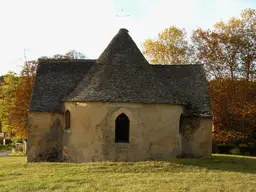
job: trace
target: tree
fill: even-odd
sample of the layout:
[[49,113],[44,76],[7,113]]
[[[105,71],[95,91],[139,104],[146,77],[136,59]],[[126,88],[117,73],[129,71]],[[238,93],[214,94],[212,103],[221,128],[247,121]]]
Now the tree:
[[67,58],[76,59],[86,59],[86,56],[82,53],[78,51],[74,50],[72,50],[70,51],[65,54]]
[[150,39],[147,39],[143,44],[143,51],[142,51],[150,61],[151,62],[155,64],[184,64],[189,63],[191,58],[192,52],[191,46],[189,44],[187,39],[187,35],[185,29],[181,29],[174,26],[170,26],[172,27],[167,28],[162,32],[158,34],[158,39],[154,40]]
[[254,9],[245,9],[241,14],[242,29],[241,32],[243,32],[243,45],[242,45],[240,50],[241,56],[241,63],[240,68],[241,76],[247,80],[248,81],[249,80],[256,81],[256,10]]
[[13,108],[14,108],[16,99],[16,93],[18,86],[18,78],[15,73],[11,72],[10,72],[4,76],[4,80],[1,85],[0,88],[0,117],[2,125],[2,130],[3,132],[7,132],[10,137],[11,135],[13,130],[11,124]]
[[78,51],[74,50],[72,50],[68,52],[63,55],[62,54],[58,54],[54,55],[51,57],[42,57],[39,59],[44,59],[48,60],[46,59],[55,60],[64,60],[79,59],[86,59],[86,56],[82,53]]
[[[19,77],[12,73],[8,74],[4,79],[4,83],[1,87],[1,95],[3,99],[0,102],[0,117],[3,121],[2,123],[6,129],[11,129],[13,134],[16,138],[25,139],[27,138],[28,117],[28,113],[27,113],[31,99],[31,95],[33,87],[35,75],[38,63],[37,59],[32,61],[25,62],[23,68]],[[78,59],[82,59],[86,57],[81,53],[74,50],[68,52],[64,55],[58,54],[51,57],[43,57],[39,59],[56,60],[63,60]]]
[[205,63],[205,68],[210,78],[226,78],[228,77],[232,79],[243,78],[250,80],[255,80],[256,68],[255,62],[256,60],[256,11],[252,9],[245,9],[242,13],[240,18],[231,18],[227,23],[221,22],[217,22],[214,26],[214,30],[204,30],[199,28],[193,32],[192,39],[193,45],[195,49],[196,57],[199,63]]
[[[209,89],[212,107],[214,120],[214,127],[215,133],[214,137],[218,143],[248,144],[252,145],[252,144],[256,145],[256,138],[252,138],[256,130],[256,101],[256,82],[252,82],[244,80],[237,80],[232,82],[232,79],[228,79],[217,79],[209,81]],[[233,95],[233,82],[235,85],[235,93],[236,97],[234,97],[235,100],[232,99]]]
[[209,80],[209,90],[213,112],[214,125],[216,132],[214,136],[218,142],[226,143],[225,142],[256,145],[256,139],[252,137],[256,132],[256,103],[255,105],[256,97],[256,9],[247,9],[241,12],[241,16],[237,18],[233,17],[228,22],[217,22],[212,29],[205,30],[200,28],[196,29],[193,33],[190,41],[187,40],[185,30],[173,26],[164,30],[163,32],[159,34],[157,40],[148,39],[143,44],[143,52],[152,63],[177,64],[181,64],[189,62],[204,64],[205,71]]
[[18,81],[18,88],[16,89],[16,93],[15,97],[16,97],[11,115],[11,124],[15,134],[15,138],[26,139],[27,137],[28,115],[27,111],[29,107],[34,80],[35,75],[36,71],[37,63],[36,61],[27,61],[29,62],[25,62],[25,63]]

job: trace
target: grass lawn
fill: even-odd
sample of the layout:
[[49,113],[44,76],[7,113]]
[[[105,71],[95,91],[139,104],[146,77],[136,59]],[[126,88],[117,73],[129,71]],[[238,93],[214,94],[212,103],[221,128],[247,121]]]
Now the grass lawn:
[[10,145],[4,145],[0,144],[0,152],[2,152],[7,151],[12,149],[12,146]]
[[0,188],[1,192],[8,191],[112,191],[175,191],[179,192],[186,191],[256,191],[256,157],[231,156],[225,155],[215,155],[210,159],[175,159],[168,161],[124,162],[106,162],[79,164],[67,163],[26,163],[26,157],[14,157],[12,156],[0,158]]

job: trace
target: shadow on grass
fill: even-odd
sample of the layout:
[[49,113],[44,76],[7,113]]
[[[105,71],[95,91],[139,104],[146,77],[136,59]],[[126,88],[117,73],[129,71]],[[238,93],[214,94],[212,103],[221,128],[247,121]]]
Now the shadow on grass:
[[[157,172],[160,173],[165,172],[178,173],[203,171],[211,170],[223,172],[236,172],[245,173],[256,174],[256,158],[242,156],[220,155],[215,155],[211,158],[199,159],[180,159],[180,158],[168,160],[169,161],[161,160],[148,161],[132,162],[92,162],[83,164],[73,164],[63,163],[64,167],[68,165],[76,169],[76,174],[87,172],[91,172],[104,173],[109,172],[114,173],[112,172],[123,173],[153,173]],[[87,170],[81,170],[85,168]]]
[[32,171],[39,168],[43,170],[56,169],[60,172],[65,172],[65,174],[71,174],[75,173],[82,176],[86,173],[150,173],[154,173],[156,172],[161,173],[166,172],[173,173],[196,172],[207,171],[207,170],[211,171],[230,172],[236,172],[243,173],[256,174],[256,157],[237,156],[227,155],[213,155],[213,158],[197,159],[180,159],[180,158],[168,160],[168,161],[161,160],[133,162],[99,162],[77,163],[64,163],[66,162],[58,163],[41,162],[39,163],[29,163],[23,164],[25,159],[21,156],[10,156],[0,159],[0,161],[4,162],[9,165],[20,167],[22,162],[22,167],[30,169]]
[[198,159],[177,159],[171,160],[171,162],[181,164],[185,166],[194,166],[200,168],[204,168],[210,170],[229,171],[234,172],[238,172],[256,174],[256,158],[254,157],[241,156],[223,155],[213,155],[212,158]]

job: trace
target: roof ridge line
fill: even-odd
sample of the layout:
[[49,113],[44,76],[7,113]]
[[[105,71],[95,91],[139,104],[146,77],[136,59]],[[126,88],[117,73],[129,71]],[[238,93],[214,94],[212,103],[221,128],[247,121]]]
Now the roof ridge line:
[[157,64],[154,64],[150,63],[150,65],[155,66],[204,66],[204,64],[159,64],[161,63]]
[[41,63],[43,63],[48,62],[46,63],[53,62],[73,62],[78,61],[76,62],[89,61],[97,61],[97,59],[39,59],[37,60]]

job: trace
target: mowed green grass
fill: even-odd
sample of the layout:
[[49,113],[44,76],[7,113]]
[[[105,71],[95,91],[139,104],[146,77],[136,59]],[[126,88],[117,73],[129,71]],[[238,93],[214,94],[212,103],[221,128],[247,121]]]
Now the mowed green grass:
[[256,191],[256,157],[231,156],[225,155],[214,155],[211,159],[175,159],[168,161],[121,162],[96,162],[80,164],[68,163],[26,163],[26,157],[0,157],[0,191],[73,191],[128,191],[183,191]]

